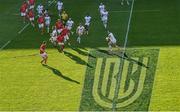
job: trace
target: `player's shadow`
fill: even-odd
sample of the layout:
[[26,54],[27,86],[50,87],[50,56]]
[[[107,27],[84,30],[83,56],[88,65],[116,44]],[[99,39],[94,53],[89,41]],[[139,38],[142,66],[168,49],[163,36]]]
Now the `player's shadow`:
[[129,57],[128,56],[125,52],[123,55],[123,52],[115,53],[113,52],[110,54],[107,50],[97,49],[97,51],[101,52],[108,55],[113,55],[117,56],[131,62],[133,62],[139,65],[140,66],[147,68],[150,68],[147,66],[143,63],[139,61]]
[[87,52],[84,51],[77,47],[69,46],[71,49],[75,51],[79,54],[84,56],[88,56],[93,58],[97,58],[96,57],[92,55]]
[[78,84],[79,84],[81,83],[68,77],[64,75],[58,70],[52,67],[47,65],[43,65],[44,67],[49,69],[56,75],[68,81]]
[[92,66],[87,63],[87,62],[83,60],[79,57],[69,52],[65,51],[64,50],[64,54],[68,57],[73,60],[77,63],[83,65],[85,65],[91,68],[94,68]]

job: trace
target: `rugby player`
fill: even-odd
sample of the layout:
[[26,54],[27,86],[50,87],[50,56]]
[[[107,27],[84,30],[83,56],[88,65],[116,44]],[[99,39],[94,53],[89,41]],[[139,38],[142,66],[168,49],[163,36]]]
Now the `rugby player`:
[[68,19],[68,13],[67,15],[66,11],[63,11],[61,15],[61,21],[62,19],[64,26],[67,21]]
[[24,23],[25,23],[26,19],[27,9],[28,7],[25,1],[21,6],[20,9],[20,13]]
[[35,27],[34,20],[35,16],[34,18],[34,13],[32,9],[31,8],[28,12],[28,15],[27,15],[32,26]]
[[57,8],[58,10],[59,16],[61,16],[61,14],[63,7],[63,2],[60,0],[58,0],[57,4]]
[[64,27],[64,26],[61,20],[59,19],[58,19],[55,25],[58,33],[60,34],[62,31]]
[[52,29],[52,33],[49,35],[51,36],[50,41],[54,46],[57,46],[57,31],[56,26],[53,26]]
[[77,41],[80,45],[81,42],[81,37],[83,34],[85,29],[83,25],[80,23],[81,24],[77,27],[76,32],[78,36]]
[[42,15],[44,8],[45,7],[41,4],[39,4],[36,9],[38,14],[38,16]]
[[42,58],[41,64],[45,64],[46,66],[47,62],[48,56],[45,50],[46,48],[46,42],[44,40],[40,47],[40,55]]
[[91,20],[91,17],[88,13],[87,16],[84,17],[85,21],[85,32],[84,33],[88,35],[89,33],[89,28]]
[[35,0],[28,0],[29,9],[34,9],[35,5]]
[[117,41],[114,35],[112,35],[114,34],[108,31],[108,37],[106,37],[107,43],[108,41],[109,51],[112,52],[112,47],[115,47],[119,49],[121,48],[116,44]]
[[102,16],[102,12],[103,13],[105,9],[105,5],[102,3],[100,3],[99,8],[100,15]]
[[[72,28],[74,24],[74,22],[70,17],[66,23],[66,26],[69,31],[71,31]],[[71,32],[72,34],[74,33],[72,32]]]
[[49,33],[49,28],[50,30],[49,26],[50,27],[51,18],[47,13],[44,18],[45,20],[45,25],[47,29],[47,33]]
[[44,25],[45,19],[44,21],[44,16],[41,14],[38,18],[37,22],[38,22],[39,29],[41,30],[41,34],[45,33],[44,32]]
[[102,21],[105,28],[107,28],[108,18],[108,11],[106,10],[104,10],[102,14]]

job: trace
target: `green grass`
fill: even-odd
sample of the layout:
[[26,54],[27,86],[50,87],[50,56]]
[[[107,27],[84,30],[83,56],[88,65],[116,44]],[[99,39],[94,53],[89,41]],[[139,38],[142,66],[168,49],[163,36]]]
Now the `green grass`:
[[[113,32],[117,38],[120,46],[123,46],[129,15],[130,7],[126,6],[120,6],[119,0],[102,0],[98,1],[94,0],[64,0],[65,8],[70,16],[75,22],[75,28],[78,24],[78,23],[83,21],[83,18],[88,11],[92,17],[92,22],[89,36],[84,36],[81,45],[77,45],[75,40],[76,40],[77,35],[74,34],[71,38],[73,49],[70,46],[65,49],[65,54],[58,53],[56,49],[55,50],[49,42],[47,51],[49,56],[48,66],[43,66],[39,63],[41,59],[39,55],[39,47],[42,41],[49,39],[49,34],[41,35],[37,27],[34,30],[30,25],[20,34],[17,32],[26,25],[22,23],[21,18],[16,14],[19,14],[19,10],[22,0],[0,0],[0,47],[10,40],[13,41],[0,52],[0,110],[12,111],[19,110],[76,110],[91,110],[90,106],[84,109],[81,109],[83,95],[82,91],[89,91],[83,89],[88,80],[90,83],[92,80],[85,79],[88,60],[88,52],[93,51],[100,48],[107,49],[107,44],[105,40],[106,32],[100,20],[97,8],[100,2],[104,2],[107,6],[107,8],[110,12],[109,30]],[[180,15],[180,0],[175,0],[171,1],[167,0],[135,0],[131,26],[129,35],[127,48],[132,52],[127,55],[133,55],[135,49],[141,49],[145,50],[152,49],[159,49],[159,54],[154,81],[149,83],[154,85],[153,86],[152,92],[150,101],[146,106],[148,105],[148,110],[155,110],[153,111],[162,110],[179,110],[180,108],[179,96],[180,92],[179,86],[180,82],[179,71],[180,44],[179,31],[180,27],[179,23]],[[52,24],[58,18],[56,9],[53,4],[49,9],[53,19]],[[37,2],[47,2],[44,0],[37,0]],[[143,110],[144,106],[142,105],[139,109]],[[117,12],[119,11],[128,11],[126,12]],[[93,110],[98,110],[98,108],[94,108]],[[102,108],[100,110],[104,110],[107,108]],[[136,102],[139,106],[141,103]],[[87,102],[86,106],[90,104]]]

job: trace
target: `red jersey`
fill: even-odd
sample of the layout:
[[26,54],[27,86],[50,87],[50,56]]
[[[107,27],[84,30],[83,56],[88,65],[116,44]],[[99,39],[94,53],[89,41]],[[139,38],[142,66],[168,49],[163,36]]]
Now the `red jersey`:
[[41,24],[45,23],[44,22],[44,17],[42,16],[41,15],[38,19],[38,23]]
[[34,16],[34,13],[31,9],[28,13],[28,17],[31,18],[35,17]]
[[43,44],[40,46],[40,54],[43,54],[45,52],[46,46],[47,45]]
[[62,36],[68,35],[69,31],[67,28],[63,28],[62,32],[61,33]]
[[56,24],[56,28],[58,29],[62,29],[64,26],[62,22],[61,21],[57,21]]
[[24,5],[22,5],[20,9],[21,14],[22,13],[25,13],[26,11],[26,9]]
[[34,5],[35,4],[35,0],[28,0],[30,5]]
[[57,41],[60,43],[62,43],[64,40],[64,36],[62,35],[58,35],[57,37]]
[[28,6],[28,3],[24,2],[22,6],[24,6],[27,10]]

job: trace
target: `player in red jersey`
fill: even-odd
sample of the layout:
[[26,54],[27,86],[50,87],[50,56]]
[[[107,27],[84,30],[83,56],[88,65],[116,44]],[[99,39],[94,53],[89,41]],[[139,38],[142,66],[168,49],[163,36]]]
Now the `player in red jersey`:
[[28,7],[29,9],[28,4],[25,0],[22,5],[23,6],[26,8],[26,14],[28,11]]
[[47,54],[45,51],[46,47],[46,42],[44,40],[40,47],[40,54],[43,60],[42,59],[41,64],[44,64],[42,63],[47,64],[48,55]]
[[58,49],[60,52],[63,52],[65,46],[64,45],[64,40],[65,36],[61,34],[57,36],[57,41],[58,45],[62,48]]
[[40,15],[37,21],[38,23],[39,29],[41,30],[41,34],[45,33],[44,32],[44,25],[45,19],[44,21],[44,16]]
[[28,0],[29,8],[30,9],[34,9],[35,4],[35,0]]
[[61,20],[59,18],[55,25],[57,29],[57,33],[58,31],[59,35],[62,31],[64,27],[64,26]]
[[24,24],[25,23],[26,17],[26,10],[27,10],[25,5],[23,4],[20,9],[21,16],[23,19]]
[[34,13],[32,9],[30,9],[28,13],[28,17],[30,22],[33,27],[35,27],[34,22]]

